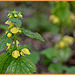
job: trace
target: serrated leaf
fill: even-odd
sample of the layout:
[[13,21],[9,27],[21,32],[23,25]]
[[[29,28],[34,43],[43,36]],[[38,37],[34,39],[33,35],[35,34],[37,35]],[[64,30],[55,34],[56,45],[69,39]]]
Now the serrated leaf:
[[22,24],[20,20],[17,18],[10,18],[9,21],[11,21],[15,23],[16,27],[21,27],[21,23]]
[[7,49],[6,48],[6,43],[11,41],[11,38],[9,38],[5,35],[6,36],[2,36],[0,39],[0,51]]
[[11,61],[11,57],[8,53],[4,53],[0,55],[0,74],[4,74],[6,72],[7,68]]
[[21,29],[22,33],[23,33],[27,36],[31,38],[35,38],[40,40],[43,41],[45,40],[41,37],[41,35],[40,34],[31,32],[32,31],[22,28]]
[[25,58],[26,58],[30,60],[35,64],[37,64],[38,60],[39,62],[40,56],[38,52],[34,52],[29,55],[25,55],[24,59]]
[[49,48],[44,50],[40,53],[40,54],[45,56],[50,59],[52,59],[54,57],[58,57],[59,59],[58,50],[54,48]]
[[7,30],[8,26],[4,25],[0,25],[0,28],[6,30]]
[[16,59],[11,62],[9,66],[8,73],[9,74],[31,74],[35,72],[36,72],[36,68],[34,64],[29,60],[28,59],[18,58],[20,59]]
[[75,66],[68,68],[66,72],[66,74],[75,74]]

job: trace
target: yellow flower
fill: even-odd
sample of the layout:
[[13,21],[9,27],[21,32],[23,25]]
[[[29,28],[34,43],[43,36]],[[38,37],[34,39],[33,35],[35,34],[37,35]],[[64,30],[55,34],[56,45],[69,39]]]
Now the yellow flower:
[[14,17],[17,17],[16,13],[15,15],[14,13]]
[[7,28],[10,29],[12,26],[13,28],[14,23],[11,21],[6,21],[5,24],[11,25]]
[[[16,45],[18,48],[19,43],[18,39],[17,41],[16,39]],[[14,45],[14,42],[13,43]]]
[[54,24],[61,22],[60,21],[58,17],[56,17],[53,21]]
[[23,52],[25,54],[30,54],[29,50],[26,48],[22,49],[21,52]]
[[12,56],[15,58],[18,58],[20,56],[19,51],[16,50],[12,52]]
[[8,46],[6,50],[6,51],[10,48],[11,44],[9,43],[5,44]]
[[75,20],[75,15],[72,13],[71,12],[69,19],[71,20]]
[[19,12],[18,16],[22,18],[21,12],[20,14]]
[[17,27],[13,27],[10,31],[14,34],[18,34],[17,33],[22,31],[18,29],[21,29]]
[[67,43],[66,45],[64,41],[60,41],[59,44],[60,48],[62,48],[62,49],[66,47],[67,45]]
[[7,16],[9,18],[11,18],[13,16],[10,12]]
[[12,35],[13,34],[9,33],[6,35],[10,38]]
[[49,20],[53,22],[54,24],[59,23],[60,23],[60,19],[56,16],[55,15],[51,15],[49,18]]
[[55,17],[55,15],[51,15],[50,17],[49,15],[49,19],[50,21],[54,19]]
[[69,36],[64,36],[62,40],[66,42],[65,43],[72,45],[74,41],[74,38]]
[[23,52],[21,52],[19,53],[23,56],[25,56]]

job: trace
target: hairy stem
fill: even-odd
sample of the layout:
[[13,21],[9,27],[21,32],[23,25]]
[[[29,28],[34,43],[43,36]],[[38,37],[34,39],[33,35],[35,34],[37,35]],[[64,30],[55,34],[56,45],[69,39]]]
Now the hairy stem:
[[18,48],[16,46],[16,35],[14,35],[14,49]]

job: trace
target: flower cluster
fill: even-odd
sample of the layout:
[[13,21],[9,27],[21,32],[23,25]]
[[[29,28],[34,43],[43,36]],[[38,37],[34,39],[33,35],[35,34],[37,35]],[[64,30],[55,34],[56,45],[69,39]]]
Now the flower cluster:
[[68,45],[72,45],[74,41],[74,38],[70,36],[64,36],[61,41],[58,42],[55,46],[55,48],[59,48],[63,49],[67,47]]
[[14,34],[21,33],[21,32],[20,28],[16,27],[14,27],[14,23],[11,21],[6,21],[5,24],[11,25],[8,27],[8,31],[7,29],[6,33],[9,38]]
[[[21,54],[21,56],[25,56],[25,54],[28,54],[29,56],[30,53],[28,49],[26,48],[24,48],[20,50],[15,50],[12,52],[12,56],[15,58],[18,58]],[[9,43],[6,44],[7,46],[6,52],[7,51],[11,49],[11,44]],[[20,41],[16,40],[16,45],[17,49],[19,46],[19,42]],[[13,44],[15,44],[14,41]],[[14,48],[13,47],[13,49],[14,49]]]
[[16,12],[14,9],[14,11],[9,13],[7,17],[10,18],[14,17],[16,18],[19,17],[17,18],[22,18],[21,12]]
[[22,49],[20,53],[18,50],[16,50],[12,52],[12,56],[15,58],[18,58],[20,56],[25,56],[25,54],[28,54],[29,56],[30,53],[28,49],[26,48]]
[[[28,54],[29,56],[30,53],[28,49],[26,48],[20,49],[19,46],[20,48],[19,42],[20,41],[16,40],[17,34],[21,33],[21,31],[19,27],[16,27],[15,23],[11,21],[8,20],[4,23],[10,26],[7,28],[6,34],[8,38],[9,38],[13,37],[14,39],[14,40],[13,44],[8,43],[6,44],[7,46],[6,52],[7,51],[12,53],[12,57],[17,58],[21,56],[25,56],[25,54]],[[8,15],[8,18],[22,18],[22,16],[20,12],[14,11],[12,13],[11,11]]]

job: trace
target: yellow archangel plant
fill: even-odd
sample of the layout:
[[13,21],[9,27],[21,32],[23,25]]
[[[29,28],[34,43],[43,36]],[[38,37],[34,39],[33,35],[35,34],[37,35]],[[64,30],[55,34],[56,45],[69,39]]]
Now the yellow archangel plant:
[[[19,19],[23,19],[22,18],[21,12],[17,11],[13,10],[15,11],[6,11],[8,12],[8,16],[6,17],[10,18],[5,22],[6,26],[7,24],[8,26],[7,30],[4,36],[2,36],[2,38],[0,40],[0,51],[5,50],[5,48],[7,52],[2,54],[1,56],[0,54],[0,66],[1,66],[0,70],[0,74],[6,73],[5,72],[6,70],[9,65],[8,74],[31,74],[35,72],[36,72],[36,68],[34,64],[29,60],[26,58],[25,57],[26,55],[30,55],[31,54],[29,50],[30,49],[28,49],[24,47],[23,48],[21,44],[20,46],[20,43],[17,39],[17,35],[21,34],[22,33],[31,38],[35,38],[38,39],[42,41],[44,41],[40,34],[31,32],[32,31],[22,28],[20,28],[22,23],[21,22]],[[15,70],[16,69],[18,70]]]

